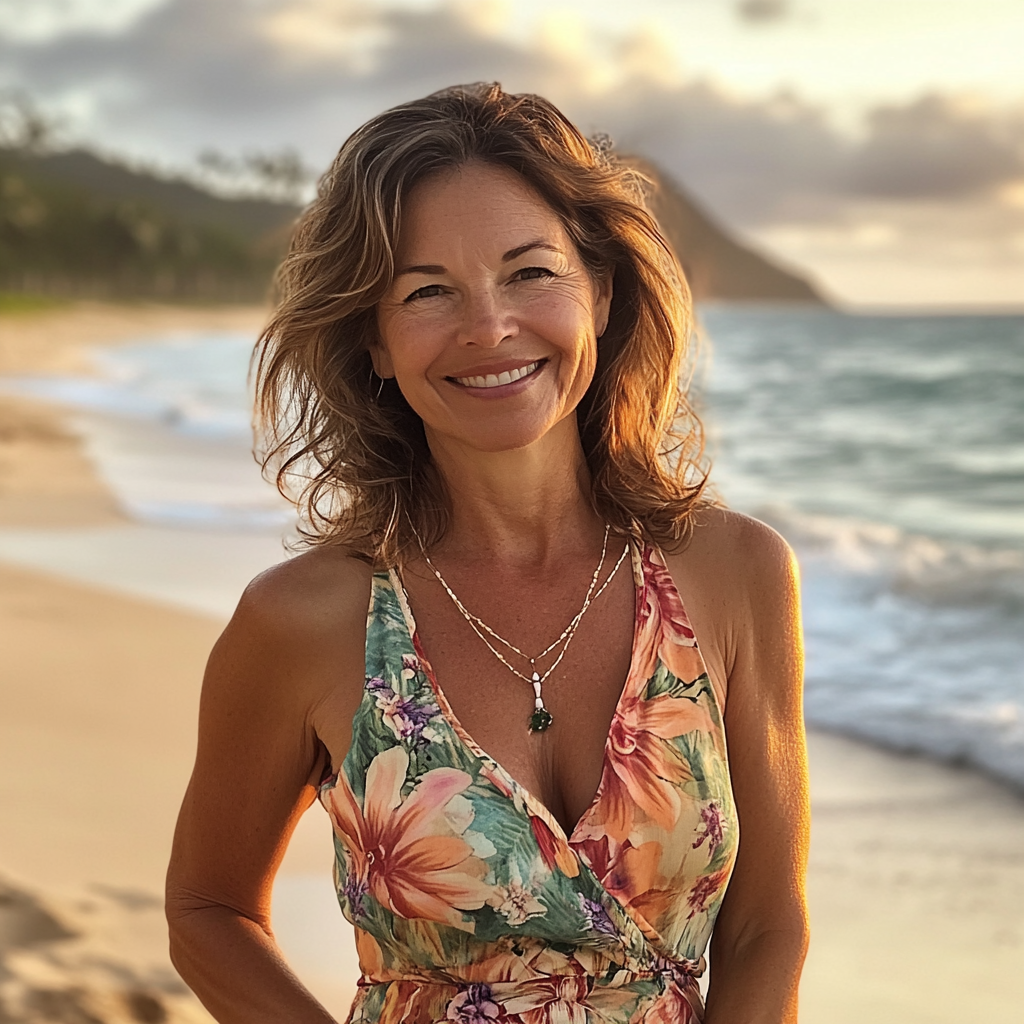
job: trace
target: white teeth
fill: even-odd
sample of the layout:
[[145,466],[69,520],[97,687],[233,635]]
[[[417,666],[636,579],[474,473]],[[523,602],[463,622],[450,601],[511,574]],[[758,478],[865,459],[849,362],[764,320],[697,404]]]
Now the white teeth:
[[518,380],[534,372],[541,365],[539,360],[528,365],[515,370],[505,371],[498,375],[490,374],[479,376],[453,378],[459,383],[465,386],[477,388],[491,388],[508,384]]

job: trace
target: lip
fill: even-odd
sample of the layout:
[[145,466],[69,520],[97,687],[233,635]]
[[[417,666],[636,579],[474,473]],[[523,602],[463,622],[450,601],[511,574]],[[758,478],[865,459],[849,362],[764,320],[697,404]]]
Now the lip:
[[[504,395],[522,388],[540,372],[549,360],[543,357],[536,359],[505,360],[475,365],[444,376],[447,382],[463,391],[479,395],[496,393]],[[535,369],[527,375],[503,384],[495,384],[485,387],[463,383],[468,378],[494,376],[522,370],[535,364]]]
[[498,360],[491,362],[485,362],[467,367],[461,368],[456,372],[445,375],[446,379],[464,378],[474,376],[485,376],[489,374],[497,375],[503,372],[510,372],[514,370],[518,370],[535,362],[546,362],[546,357],[526,358]]

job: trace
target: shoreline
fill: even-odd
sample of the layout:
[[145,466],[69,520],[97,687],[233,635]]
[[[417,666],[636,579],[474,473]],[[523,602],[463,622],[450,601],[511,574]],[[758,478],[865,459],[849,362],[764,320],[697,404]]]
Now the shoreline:
[[[93,471],[58,409],[25,399],[0,400],[0,470],[0,533],[43,536],[56,554],[44,569],[0,555],[0,633],[5,637],[0,728],[0,815],[17,826],[0,832],[0,892],[6,891],[18,926],[0,939],[0,967],[13,972],[25,1000],[42,991],[65,992],[69,1024],[76,991],[84,992],[79,1010],[104,1020],[132,1019],[130,1008],[157,1005],[169,1023],[210,1019],[175,978],[166,956],[160,892],[173,822],[191,765],[199,687],[205,657],[222,626],[233,587],[263,554],[241,554],[208,602],[115,581],[104,587],[84,569],[75,581],[57,539],[78,529],[103,531],[115,541],[95,553],[110,565],[119,541],[146,529],[129,523]],[[813,941],[802,988],[803,1024],[942,1024],[972,1020],[1002,1024],[1019,1019],[1024,991],[1024,802],[1015,791],[975,770],[882,749],[866,741],[811,728],[813,824],[809,888]],[[266,312],[259,308],[108,307],[89,303],[80,308],[0,316],[0,373],[83,373],[86,348],[181,330],[258,329]],[[335,1013],[343,1013],[354,980],[350,937],[330,889],[331,846],[326,816],[315,804],[300,822],[279,875],[275,919],[282,945],[308,983]],[[186,548],[202,531],[177,530],[172,533]],[[128,551],[142,576],[153,571]]]
[[[88,459],[68,411],[54,404],[25,397],[0,394],[0,527],[79,527],[124,524],[130,522]],[[82,302],[45,310],[0,313],[0,378],[24,374],[89,376],[95,373],[90,351],[183,332],[233,330],[259,332],[269,312],[262,306],[195,307],[145,303],[120,305],[96,302]]]

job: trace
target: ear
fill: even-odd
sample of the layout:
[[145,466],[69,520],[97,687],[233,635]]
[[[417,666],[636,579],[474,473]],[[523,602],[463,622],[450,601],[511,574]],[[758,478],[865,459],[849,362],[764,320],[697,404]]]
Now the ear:
[[610,306],[613,295],[613,275],[610,270],[595,282],[594,318],[595,326],[595,336],[600,339],[606,331],[610,315]]
[[375,373],[383,379],[395,378],[395,373],[391,359],[389,354],[382,344],[375,342],[370,345],[368,350]]

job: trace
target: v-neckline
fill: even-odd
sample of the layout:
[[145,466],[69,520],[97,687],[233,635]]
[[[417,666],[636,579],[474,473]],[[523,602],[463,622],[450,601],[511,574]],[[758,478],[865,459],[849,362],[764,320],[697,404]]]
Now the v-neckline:
[[605,775],[609,760],[608,749],[611,742],[612,729],[625,701],[636,663],[640,628],[640,603],[646,582],[643,572],[642,552],[634,540],[628,539],[634,591],[634,614],[632,640],[629,665],[609,725],[609,733],[603,746],[599,781],[594,796],[569,833],[546,804],[521,783],[495,758],[488,754],[464,727],[452,708],[438,680],[422,644],[407,592],[396,568],[389,568],[387,577],[401,608],[404,622],[416,655],[430,684],[443,717],[461,741],[477,759],[494,765],[520,794],[525,804],[530,805],[549,826],[557,829],[560,836],[571,846],[574,838],[590,817],[599,803],[603,792]]

